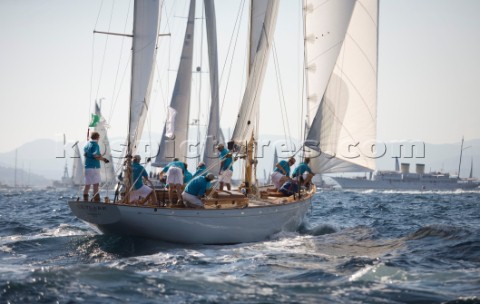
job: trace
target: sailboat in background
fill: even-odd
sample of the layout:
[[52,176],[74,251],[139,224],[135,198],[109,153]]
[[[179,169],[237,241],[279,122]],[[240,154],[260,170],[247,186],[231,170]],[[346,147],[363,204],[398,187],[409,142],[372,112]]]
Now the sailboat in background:
[[[260,132],[258,123],[262,114],[259,105],[270,50],[276,25],[279,1],[253,1],[251,7],[248,71],[248,79],[229,148],[236,157],[244,158],[245,172],[243,187],[237,191],[218,191],[204,199],[205,210],[165,206],[165,190],[156,190],[153,197],[130,202],[129,195],[130,184],[129,177],[130,156],[136,153],[138,140],[141,135],[146,112],[148,108],[158,31],[160,5],[157,0],[135,1],[132,51],[132,88],[126,158],[125,192],[114,198],[106,198],[105,203],[95,202],[69,201],[69,206],[75,215],[104,233],[142,236],[167,241],[183,243],[225,244],[260,241],[282,231],[296,231],[302,223],[315,193],[315,186],[308,189],[301,188],[293,195],[283,196],[270,192],[258,185],[255,176],[255,142]],[[323,92],[309,93],[309,99],[316,107],[324,109],[315,111],[325,113],[328,107],[319,107],[323,102],[331,106],[339,102],[338,108],[343,109],[349,105],[349,98],[375,98],[370,86],[367,94],[351,81],[358,81],[356,73],[349,74],[352,62],[341,62],[339,58],[362,59],[348,54],[352,51],[359,56],[367,56],[359,63],[376,62],[376,57],[371,58],[368,50],[373,49],[376,56],[378,0],[331,2],[305,1],[305,48],[310,49],[308,44],[317,45],[318,52],[306,51],[306,76],[316,79],[308,82],[308,88],[323,87]],[[342,47],[348,41],[347,34],[353,37],[362,31],[371,32],[368,49],[364,49],[361,43],[356,47]],[[309,139],[316,138],[314,128],[324,128],[327,121],[320,122],[318,118],[307,122],[310,132]],[[183,94],[176,82],[174,94]],[[321,26],[314,21],[322,17],[326,20]],[[333,94],[334,88],[341,88],[341,96]],[[344,133],[330,129],[334,137]],[[213,8],[213,2],[207,1],[205,7]],[[178,140],[177,129],[175,124],[175,138]],[[184,44],[190,38],[186,34]],[[376,81],[376,68],[373,72]],[[319,133],[325,134],[326,130]]]
[[73,146],[74,152],[72,170],[71,185],[76,186],[84,185],[84,167],[82,159],[78,145],[77,141]]
[[[99,132],[100,136],[99,144],[101,155],[107,159],[112,160],[112,156],[110,144],[107,132],[107,123],[101,112],[101,106],[100,101],[95,101],[95,114],[98,120],[94,127],[94,131]],[[111,188],[116,182],[116,178],[113,161],[107,163],[101,162],[100,166],[101,182],[103,187],[107,188]]]

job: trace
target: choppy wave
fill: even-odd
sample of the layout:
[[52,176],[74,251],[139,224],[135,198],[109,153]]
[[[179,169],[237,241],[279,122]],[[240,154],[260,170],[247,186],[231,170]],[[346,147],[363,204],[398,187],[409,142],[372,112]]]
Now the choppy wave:
[[319,193],[304,225],[295,233],[280,233],[263,242],[224,246],[180,245],[130,237],[99,235],[72,215],[66,203],[67,198],[73,196],[67,191],[40,192],[0,191],[0,302],[21,303],[123,303],[131,302],[148,303],[283,303],[480,303],[480,237],[479,194],[475,192],[430,193],[420,192],[352,192],[332,191]]

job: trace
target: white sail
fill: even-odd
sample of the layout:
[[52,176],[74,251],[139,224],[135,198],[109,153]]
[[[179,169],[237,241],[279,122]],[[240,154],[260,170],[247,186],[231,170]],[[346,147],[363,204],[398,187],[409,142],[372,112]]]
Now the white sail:
[[170,105],[176,112],[173,129],[174,135],[170,138],[166,138],[166,126],[164,129],[156,158],[152,166],[163,167],[175,158],[183,160],[187,157],[188,147],[188,130],[191,94],[191,85],[192,73],[194,37],[195,7],[195,0],[191,0],[190,4],[187,24],[182,52],[175,84]]
[[260,38],[263,30],[263,26],[266,16],[268,10],[269,0],[251,0],[250,7],[250,20],[249,24],[250,28],[249,39],[249,71],[252,69],[254,61],[258,46],[260,42]]
[[78,142],[73,146],[74,150],[73,162],[72,173],[72,183],[74,186],[77,185],[83,185],[84,183],[84,168],[83,163],[78,145]]
[[[315,185],[309,189],[299,188],[299,195],[272,192],[268,187],[245,187],[228,191],[217,191],[203,198],[204,209],[193,209],[188,205],[181,205],[179,194],[169,197],[166,189],[158,189],[152,192],[152,196],[132,200],[128,194],[104,199],[105,203],[75,200],[69,201],[70,208],[77,217],[89,223],[105,234],[115,234],[147,237],[170,242],[202,244],[233,244],[241,242],[251,242],[264,240],[273,235],[283,231],[297,231],[311,204],[315,191]],[[247,86],[236,128],[234,139],[241,141],[250,140],[255,122],[251,121],[256,118],[260,93],[267,63],[270,45],[272,41],[278,8],[278,0],[269,0]],[[178,140],[177,130],[184,125],[177,125],[179,115],[187,110],[190,98],[188,98],[184,108],[175,108],[178,112],[175,120],[174,133]],[[185,93],[180,85],[190,86],[190,81],[175,86],[174,94]],[[192,1],[188,22],[193,23],[194,6]],[[186,39],[185,44],[193,42]],[[190,69],[186,69],[191,75],[191,63]],[[185,124],[185,129],[189,126]]]
[[356,1],[330,1],[319,4],[315,1],[308,1],[306,13],[306,39],[308,98],[309,110],[314,110],[315,116],[308,122],[310,127],[306,145],[315,150],[311,165],[316,173],[371,171],[375,169],[374,146],[376,137],[377,69],[378,9],[378,0],[358,0]]
[[216,22],[215,9],[213,0],[205,0],[205,12],[208,52],[210,77],[210,88],[211,96],[210,111],[207,130],[207,134],[203,157],[203,161],[208,169],[213,172],[218,172],[218,160],[216,153],[215,145],[225,141],[223,133],[220,127],[219,104],[219,90],[218,67],[217,37]]
[[256,120],[259,109],[259,101],[264,78],[269,56],[269,52],[273,39],[278,11],[278,0],[269,0],[268,3],[258,43],[250,71],[245,93],[243,97],[237,120],[232,136],[232,140],[238,143],[244,143],[249,140],[256,123]]
[[98,142],[100,149],[101,155],[111,161],[108,163],[100,162],[101,168],[100,172],[101,176],[101,180],[102,184],[113,185],[116,181],[114,166],[113,164],[110,145],[107,132],[107,124],[106,119],[102,116],[99,103],[95,103],[95,114],[99,117],[99,121],[95,127],[94,126],[94,131],[98,132],[100,136],[99,142]]
[[134,2],[134,20],[133,31],[132,54],[132,71],[131,88],[130,105],[129,126],[128,143],[129,147],[127,149],[129,154],[135,154],[138,142],[141,137],[150,99],[151,83],[153,76],[153,69],[155,61],[160,19],[160,5],[159,0],[142,0]]

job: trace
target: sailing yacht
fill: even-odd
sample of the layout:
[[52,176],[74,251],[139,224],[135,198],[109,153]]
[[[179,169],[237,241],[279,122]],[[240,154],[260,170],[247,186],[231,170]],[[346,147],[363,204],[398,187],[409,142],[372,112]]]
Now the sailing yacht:
[[82,159],[78,145],[77,141],[73,146],[74,152],[72,170],[71,185],[75,186],[79,186],[84,184],[84,168]]
[[[101,106],[100,101],[95,101],[95,114],[98,118],[98,122],[94,127],[94,131],[98,132],[100,135],[99,145],[101,154],[107,159],[112,160],[112,156],[109,138],[107,132],[107,122],[101,112]],[[101,166],[100,172],[101,176],[101,184],[106,188],[111,188],[115,185],[116,181],[114,166],[113,162],[105,163],[101,162],[100,166]]]
[[[285,196],[268,191],[257,184],[255,177],[256,161],[256,141],[260,132],[258,123],[260,114],[260,98],[277,21],[279,0],[252,1],[250,7],[248,78],[234,130],[228,144],[231,153],[240,158],[245,158],[244,178],[241,188],[233,191],[217,191],[203,199],[205,209],[194,209],[166,206],[166,192],[162,189],[155,190],[151,197],[136,201],[129,200],[129,190],[132,182],[129,178],[130,156],[136,154],[149,104],[153,70],[158,42],[161,6],[158,0],[136,0],[134,4],[134,20],[132,40],[132,70],[129,124],[125,156],[124,192],[117,192],[114,198],[106,197],[104,202],[69,201],[69,205],[74,215],[91,225],[102,233],[138,236],[179,243],[224,244],[262,241],[281,231],[296,231],[303,222],[315,194],[315,187],[301,189],[293,195]],[[327,135],[334,142],[348,135],[355,141],[355,128],[348,134],[339,129],[341,125],[329,125],[337,121],[336,110],[342,110],[348,119],[351,114],[344,109],[350,103],[365,102],[372,98],[376,102],[376,75],[378,0],[305,1],[304,13],[305,39],[305,70],[307,85],[309,108],[312,118],[308,120],[307,153],[313,154],[323,148],[323,140]],[[192,37],[187,26],[179,71],[174,90],[170,105],[172,113],[167,120],[162,137],[172,140],[160,146],[156,162],[159,166],[168,159],[164,156],[182,154],[186,125],[183,117],[188,110],[180,104],[181,100],[189,98],[189,83],[179,79],[186,79],[192,70],[187,53]],[[215,12],[212,0],[204,0],[207,22],[211,28],[215,29]],[[195,5],[192,0],[187,22],[193,24]],[[212,142],[219,142],[223,135],[208,130]],[[211,71],[217,70],[214,51],[209,64]],[[213,51],[216,40],[211,30],[208,42]],[[215,104],[210,114],[210,120],[217,121]],[[211,76],[211,87],[218,86],[218,78]],[[357,63],[368,70],[357,71],[355,67]],[[212,100],[219,95],[216,89],[212,89]],[[331,155],[327,160],[336,161],[335,155]],[[211,144],[206,143],[207,154]],[[355,81],[361,81],[362,85],[355,85]],[[347,161],[339,158],[338,163]],[[324,128],[328,135],[318,128]],[[353,163],[349,166],[361,166]]]

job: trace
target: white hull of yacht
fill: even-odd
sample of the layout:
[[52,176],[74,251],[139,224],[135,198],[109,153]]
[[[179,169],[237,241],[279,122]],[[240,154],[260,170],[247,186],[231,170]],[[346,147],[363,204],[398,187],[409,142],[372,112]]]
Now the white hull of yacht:
[[273,235],[282,231],[296,231],[301,224],[311,204],[311,196],[307,199],[284,204],[248,207],[241,209],[194,209],[172,208],[160,208],[92,202],[69,201],[69,205],[75,216],[98,229],[102,233],[145,237],[169,242],[195,244],[229,244],[262,241]]
[[336,177],[332,177],[341,187],[343,189],[374,189],[381,190],[410,190],[433,191],[451,191],[459,189],[467,190],[479,187],[479,182],[459,182],[455,180],[441,181],[415,181],[393,180],[371,180],[356,178]]

